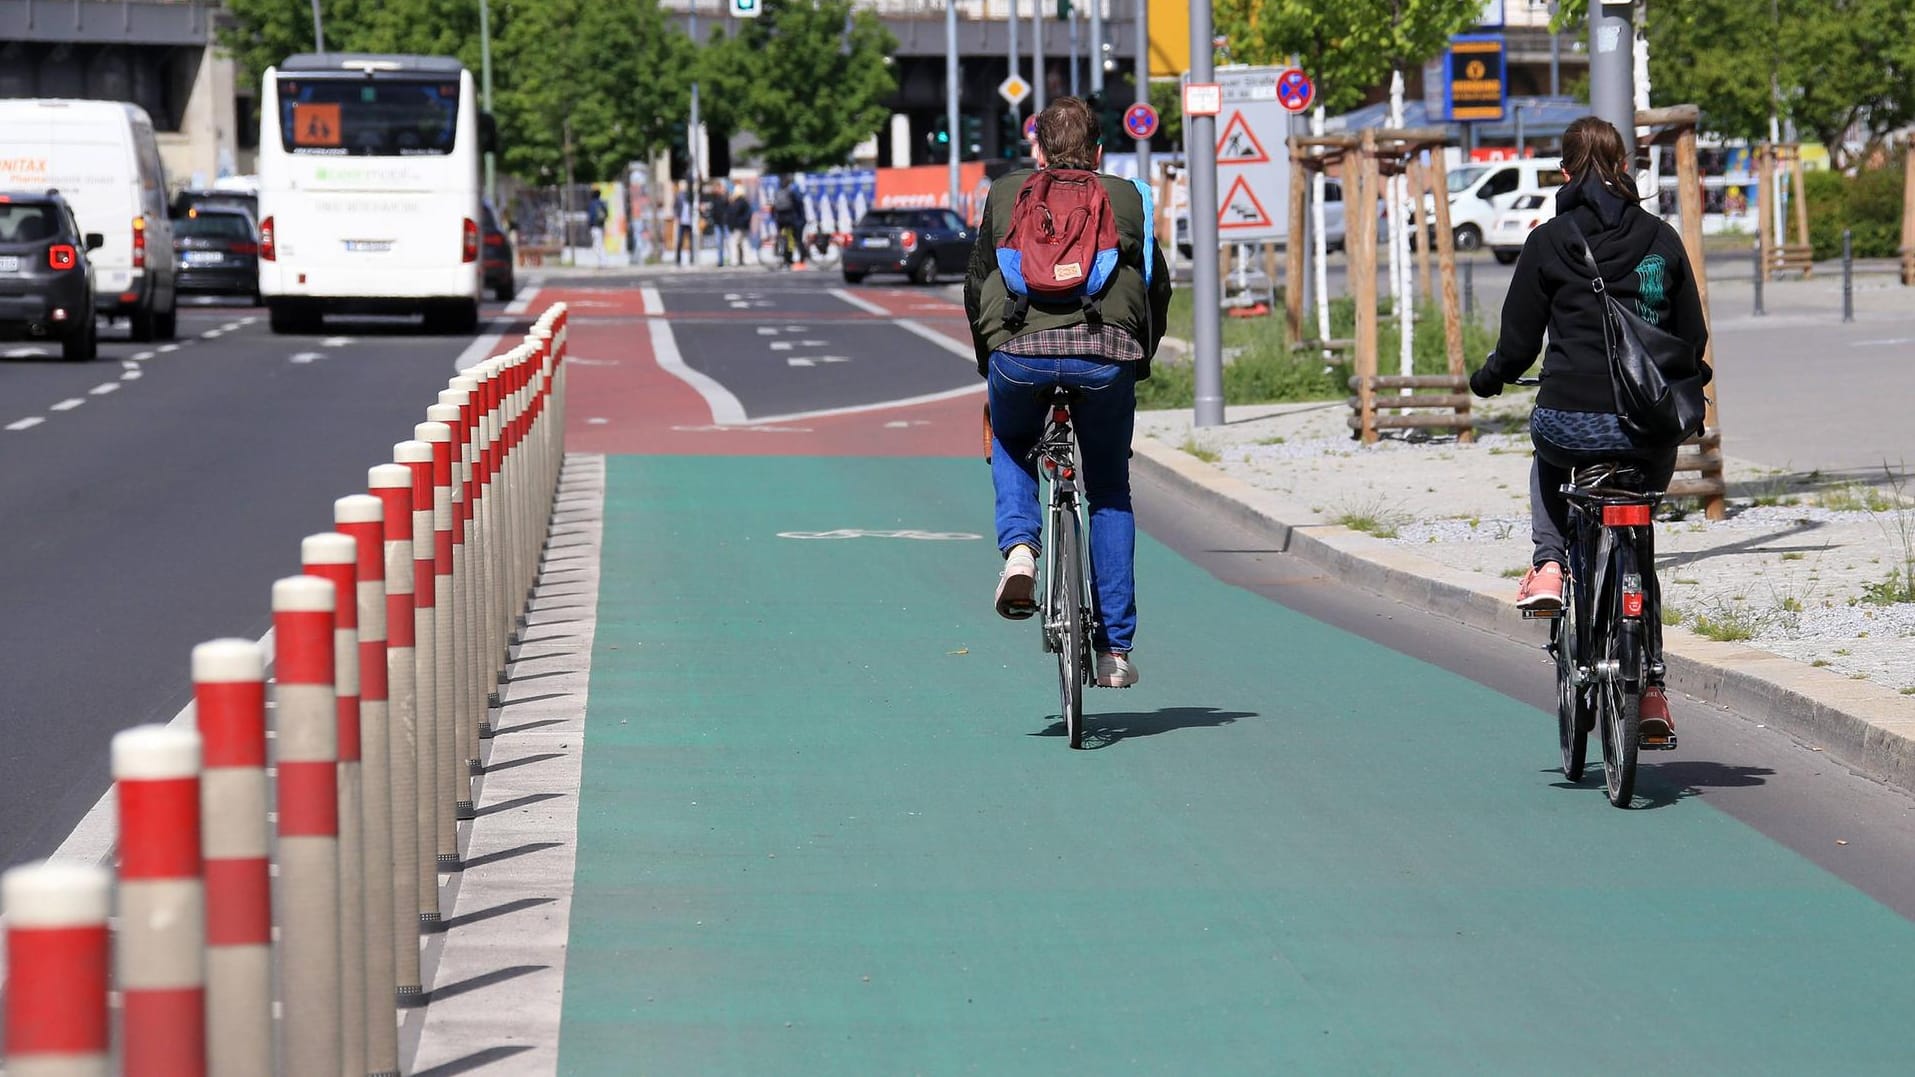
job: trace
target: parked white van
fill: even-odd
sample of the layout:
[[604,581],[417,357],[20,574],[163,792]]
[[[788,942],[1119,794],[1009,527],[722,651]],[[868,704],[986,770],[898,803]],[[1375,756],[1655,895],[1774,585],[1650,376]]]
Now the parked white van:
[[110,318],[127,317],[134,340],[169,339],[175,335],[177,262],[167,207],[167,186],[152,122],[144,110],[133,104],[92,100],[18,99],[0,101],[0,187],[31,191],[58,190],[73,211],[82,231],[101,233],[106,243],[88,257],[94,271],[98,313]]
[[1455,248],[1460,251],[1474,251],[1482,248],[1498,217],[1511,208],[1520,196],[1528,194],[1552,195],[1564,182],[1559,159],[1541,157],[1464,165],[1448,172],[1451,223]]

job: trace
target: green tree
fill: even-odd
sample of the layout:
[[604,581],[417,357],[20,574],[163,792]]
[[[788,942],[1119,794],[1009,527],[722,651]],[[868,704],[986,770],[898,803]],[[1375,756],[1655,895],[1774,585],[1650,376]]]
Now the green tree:
[[1372,89],[1388,83],[1392,70],[1410,71],[1443,52],[1450,37],[1475,25],[1484,10],[1480,0],[1304,0],[1215,0],[1215,22],[1218,32],[1228,37],[1232,58],[1250,64],[1284,64],[1293,54],[1316,81],[1320,103],[1331,112],[1345,111],[1360,103]]
[[877,133],[890,114],[883,103],[896,87],[888,56],[898,44],[869,10],[852,13],[850,0],[765,0],[763,15],[745,23],[736,36],[713,42],[700,50],[701,106],[713,114],[713,125],[751,131],[759,141],[758,156],[771,172],[793,172],[842,164],[857,144]]

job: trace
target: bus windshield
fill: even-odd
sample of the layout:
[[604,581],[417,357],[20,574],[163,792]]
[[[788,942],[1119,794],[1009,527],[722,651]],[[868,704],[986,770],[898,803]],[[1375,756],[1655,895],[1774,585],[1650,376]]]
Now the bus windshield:
[[381,77],[327,78],[280,77],[277,83],[283,148],[292,154],[330,156],[443,156],[451,153],[455,145],[460,94],[459,80]]

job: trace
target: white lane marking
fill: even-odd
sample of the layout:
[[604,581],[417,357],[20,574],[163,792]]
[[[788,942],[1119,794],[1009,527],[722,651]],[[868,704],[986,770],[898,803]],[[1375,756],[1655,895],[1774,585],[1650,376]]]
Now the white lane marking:
[[756,334],[763,336],[774,336],[780,331],[777,327],[767,326],[761,326],[756,328]]
[[1851,342],[1851,347],[1862,347],[1907,344],[1915,341],[1915,337],[1895,337],[1889,338],[1875,339]]
[[245,323],[241,321],[233,321],[222,325],[221,329],[226,332],[231,332],[239,330]]
[[769,345],[770,350],[775,351],[791,351],[797,344],[791,341],[772,341]]
[[153,351],[149,350],[133,354],[128,361],[135,363],[142,362],[154,358],[156,353]]
[[494,350],[511,326],[510,318],[523,313],[540,291],[539,287],[532,286],[525,289],[503,309],[504,318],[496,318],[489,323],[484,334],[474,338],[454,360],[454,370],[464,371],[490,357]]
[[944,401],[971,395],[982,395],[986,389],[986,384],[981,378],[977,384],[920,396],[873,403],[768,416],[755,417],[751,421],[758,424],[788,422],[870,412],[891,410]]
[[567,365],[591,366],[607,367],[620,365],[621,361],[617,359],[609,359],[591,358],[568,355],[565,360]]
[[156,350],[161,354],[169,354],[180,349],[180,345],[176,343],[171,343],[161,346]]
[[225,331],[218,328],[213,328],[204,331],[199,335],[205,339],[215,339],[222,335]]
[[91,395],[102,396],[119,390],[120,386],[118,383],[110,382],[97,385],[88,391]]
[[63,412],[68,411],[83,405],[85,402],[85,398],[68,398],[50,406],[50,410],[58,412]]
[[23,431],[39,425],[45,421],[43,417],[31,416],[9,424],[4,428],[10,431]]
[[322,353],[314,352],[302,352],[294,354],[290,358],[291,362],[297,364],[305,364],[310,363],[323,357]]
[[[741,424],[748,421],[742,403],[723,385],[709,376],[691,368],[684,361],[667,318],[652,318],[649,323],[655,359],[659,366],[697,390],[711,409],[713,421],[720,424]],[[654,285],[641,288],[641,296],[646,314],[663,314],[664,307],[659,290]]]
[[143,376],[141,371],[137,369],[124,371],[120,377],[120,381],[129,381],[138,380]]
[[819,363],[830,364],[850,362],[850,357],[839,355],[821,355],[817,356],[794,356],[787,359],[788,365],[796,367],[808,367],[818,365]]
[[810,367],[816,365],[812,359],[799,357],[787,358],[788,365],[795,367]]
[[[48,862],[90,865],[104,865],[113,852],[116,838],[117,803],[113,785],[109,782],[106,790],[71,832],[48,858]],[[189,700],[167,724],[171,728],[193,728],[196,716],[195,704]],[[273,656],[274,630],[269,628],[256,644],[264,651],[269,675]],[[5,947],[0,947],[0,990],[4,990],[7,972]],[[0,913],[0,937],[5,937],[6,916]]]
[[976,354],[971,346],[930,328],[915,320],[898,316],[878,305],[855,295],[842,288],[831,288],[828,293],[859,309],[889,320],[894,324],[975,364]]
[[249,326],[258,322],[260,318],[256,315],[241,318],[239,323]]
[[776,533],[779,538],[808,540],[819,539],[831,540],[861,538],[881,538],[935,541],[961,541],[982,539],[982,534],[965,532],[938,532],[906,529],[897,530],[837,529],[829,531],[788,531]]
[[[558,519],[564,528],[584,533],[566,553],[585,555],[564,564],[568,577],[550,598],[535,592],[527,613],[539,636],[563,639],[552,648],[566,653],[541,660],[529,654],[515,660],[514,671],[537,665],[541,679],[502,687],[501,736],[483,742],[491,771],[480,778],[473,798],[481,811],[515,802],[526,806],[481,815],[470,826],[465,856],[474,862],[462,874],[447,920],[479,910],[507,911],[487,929],[446,932],[427,986],[432,992],[451,984],[486,984],[468,991],[432,996],[432,1006],[409,1009],[401,1056],[403,1072],[418,1073],[471,1056],[476,1045],[530,1045],[513,1059],[513,1072],[553,1074],[557,1069],[571,907],[575,883],[582,760],[598,602],[604,520],[604,456],[568,455],[560,495],[567,499]],[[494,984],[485,981],[505,968],[526,973]],[[489,855],[516,849],[532,850],[508,859],[485,862]],[[547,602],[563,607],[563,612],[542,613]],[[570,622],[541,624],[544,615]]]
[[607,425],[611,421],[607,418],[601,417],[591,417],[586,420],[588,425]]
[[121,364],[124,370],[135,370],[139,368],[139,363],[131,360],[123,360]]
[[331,348],[336,348],[348,346],[354,343],[353,338],[342,336],[327,337],[321,341],[321,346]]
[[46,356],[51,354],[47,349],[36,347],[26,347],[7,350],[4,356],[8,358],[25,358]]

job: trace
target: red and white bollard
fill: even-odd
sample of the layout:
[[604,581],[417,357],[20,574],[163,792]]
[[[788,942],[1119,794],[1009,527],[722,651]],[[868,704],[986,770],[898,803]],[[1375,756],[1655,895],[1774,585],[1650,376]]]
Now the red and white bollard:
[[404,1006],[418,1005],[423,999],[420,962],[418,921],[420,886],[416,762],[415,606],[413,593],[412,478],[409,467],[397,463],[374,466],[369,472],[369,490],[382,504],[386,619],[387,720],[392,880],[392,934],[397,1004]]
[[360,747],[361,751],[362,859],[365,882],[365,968],[364,1017],[367,1034],[366,1075],[396,1077],[398,1072],[394,993],[397,987],[393,937],[393,839],[388,724],[383,505],[370,495],[352,495],[334,501],[336,528],[353,539],[356,550],[356,607],[360,685]]
[[447,756],[455,819],[468,820],[474,818],[470,761],[475,747],[473,705],[468,685],[476,668],[470,661],[470,613],[466,598],[466,579],[471,570],[463,517],[466,493],[465,466],[464,410],[460,404],[461,393],[446,389],[439,394],[440,402],[427,409],[428,420],[444,425],[448,430],[449,530],[444,539],[449,549],[450,573],[446,576],[447,592],[440,603],[451,612],[447,641],[450,649],[440,663],[449,673],[447,688],[452,726],[448,743],[441,745],[442,754]]
[[432,473],[433,451],[429,442],[416,439],[395,444],[394,459],[408,468],[412,479],[413,616],[414,634],[415,766],[414,779],[418,850],[418,920],[422,934],[437,930],[441,920],[438,890],[438,827],[437,730],[436,565]]
[[271,589],[275,640],[275,744],[280,902],[279,996],[282,1004],[282,1064],[285,1077],[339,1077],[342,1069],[336,693],[334,618],[335,588],[331,581],[308,575],[278,579]]
[[454,602],[453,575],[455,496],[453,481],[453,427],[446,416],[456,423],[458,409],[435,404],[428,408],[428,421],[415,426],[415,437],[432,445],[433,543],[436,666],[434,676],[437,713],[435,725],[436,825],[437,862],[440,872],[460,871],[456,822],[456,803],[470,798],[459,794],[457,774],[465,771],[458,753],[458,726],[462,716],[458,629],[459,611]]
[[272,1017],[270,844],[265,711],[264,656],[258,643],[226,638],[196,645],[191,656],[196,722],[202,741],[201,820],[206,899],[208,1073],[215,1077],[239,1077],[272,1072]]
[[112,875],[104,867],[40,862],[13,868],[0,875],[0,910],[6,917],[6,965],[10,975],[5,996],[5,1064],[10,1077],[108,1077],[111,1067],[108,1009],[109,951],[108,920],[110,914]]
[[[484,573],[485,551],[477,511],[477,418],[474,404],[478,382],[462,374],[450,380],[448,389],[440,392],[440,403],[457,405],[461,418],[454,435],[459,443],[460,473],[456,478],[461,488],[455,525],[455,563],[464,567],[454,570],[461,629],[463,672],[460,688],[469,725],[462,738],[466,776],[479,774],[479,739],[489,735],[485,687],[478,672],[483,669],[481,642],[476,618]],[[463,788],[469,800],[459,810],[460,819],[473,818],[469,780]]]
[[357,574],[358,546],[353,538],[340,532],[306,536],[301,545],[302,572],[329,581],[335,588],[334,641],[334,682],[336,706],[339,919],[341,1052],[347,1069],[357,1074],[366,1054],[366,916],[360,726],[357,613]]
[[479,364],[470,372],[479,380],[478,405],[475,410],[479,448],[478,496],[487,553],[482,600],[474,615],[481,635],[482,673],[489,707],[500,706],[499,691],[503,662],[504,639],[500,631],[503,616],[510,534],[495,481],[499,460],[498,428],[499,368],[502,361],[496,357]]
[[192,730],[148,724],[115,734],[111,744],[111,765],[117,793],[118,829],[118,885],[116,979],[122,998],[122,1066],[126,1077],[201,1075],[206,1068],[205,955],[206,915],[200,835],[200,735]]

